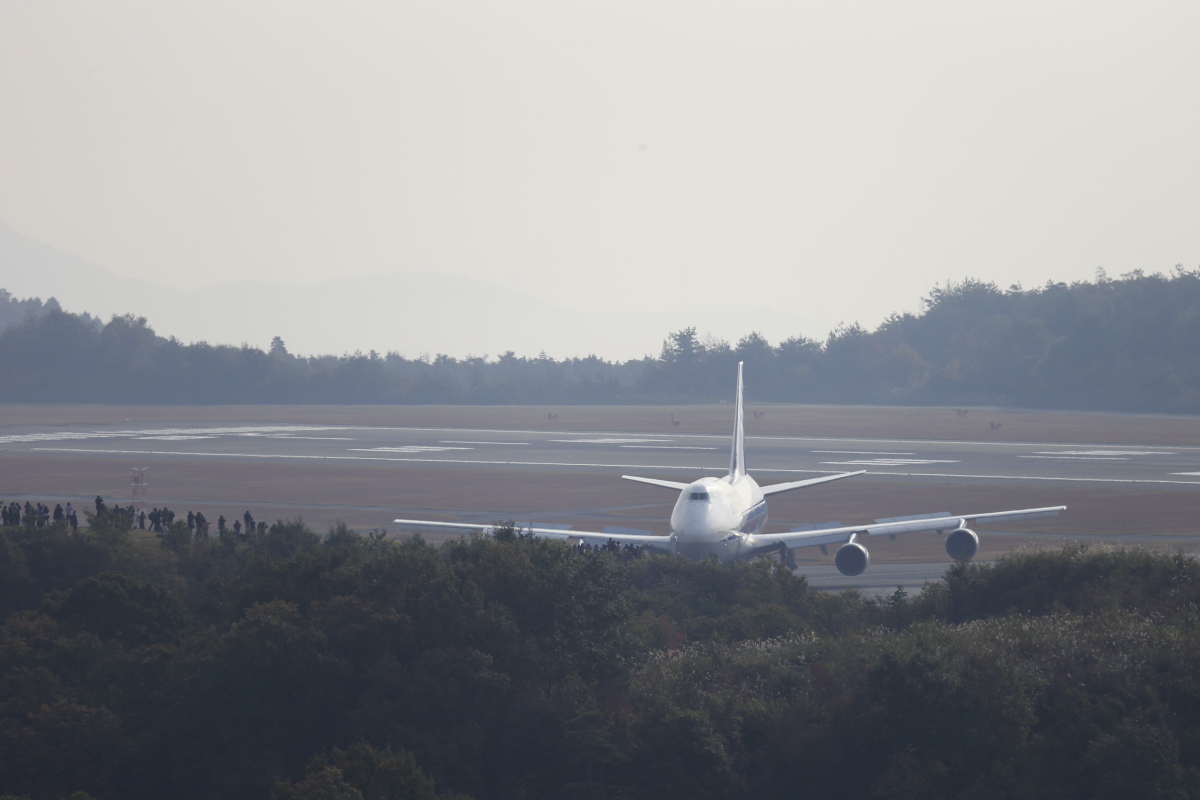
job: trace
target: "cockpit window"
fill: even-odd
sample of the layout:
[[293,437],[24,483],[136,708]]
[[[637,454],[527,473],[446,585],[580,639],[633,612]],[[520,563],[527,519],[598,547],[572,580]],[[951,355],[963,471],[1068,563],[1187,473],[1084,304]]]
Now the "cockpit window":
[[708,502],[709,496],[707,492],[702,490],[700,491],[695,491],[691,492],[690,496],[690,500],[695,501],[699,501]]

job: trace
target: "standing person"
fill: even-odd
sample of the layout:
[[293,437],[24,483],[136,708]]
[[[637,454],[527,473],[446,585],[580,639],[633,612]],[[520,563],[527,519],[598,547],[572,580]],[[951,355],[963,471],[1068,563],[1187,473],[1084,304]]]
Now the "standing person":
[[53,521],[56,523],[61,522],[64,518],[64,511],[61,503],[56,503],[53,513]]
[[196,517],[190,509],[187,515],[187,525],[189,532],[194,531],[196,523]]
[[97,515],[101,513],[105,510],[105,506],[101,496],[97,495],[95,499],[95,507]]
[[69,515],[68,519],[73,533],[78,531],[78,519],[76,514],[73,510]]
[[218,526],[218,534],[224,534],[226,529],[226,521],[222,513],[219,517],[217,522]]
[[68,520],[75,514],[75,512],[70,502],[68,502],[65,509],[65,515]]

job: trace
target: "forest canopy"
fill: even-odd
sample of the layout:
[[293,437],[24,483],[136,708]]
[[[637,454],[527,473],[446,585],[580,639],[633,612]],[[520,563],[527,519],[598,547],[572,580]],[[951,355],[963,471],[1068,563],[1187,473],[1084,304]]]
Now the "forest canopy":
[[248,538],[194,536],[181,521],[159,539],[128,529],[128,516],[103,512],[85,528],[4,526],[0,534],[0,797],[45,800],[408,798],[604,798],[636,800],[771,798],[1195,797],[1200,791],[1200,637],[1195,636],[1200,566],[1191,556],[1074,547],[1009,555],[994,565],[958,564],[916,597],[821,593],[770,560],[724,564],[608,551],[587,552],[513,531],[436,546],[335,529],[321,537],[298,522],[279,522]]
[[558,360],[505,353],[496,358],[406,358],[397,351],[302,357],[291,354],[278,336],[267,349],[183,342],[157,335],[141,317],[117,316],[104,325],[90,316],[64,312],[55,301],[18,301],[5,292],[0,295],[0,370],[11,378],[0,385],[0,402],[195,404],[243,403],[364,404],[586,404],[707,402],[727,398],[729,377],[737,360],[747,362],[747,397],[758,402],[996,406],[1176,413],[1200,413],[1200,272],[1177,267],[1170,276],[1134,272],[1112,280],[1099,270],[1094,281],[1001,289],[994,284],[970,279],[935,287],[924,299],[921,314],[894,314],[871,332],[856,324],[840,326],[822,341],[796,336],[774,345],[753,331],[733,345],[686,328],[669,334],[656,355],[617,364],[592,355]]

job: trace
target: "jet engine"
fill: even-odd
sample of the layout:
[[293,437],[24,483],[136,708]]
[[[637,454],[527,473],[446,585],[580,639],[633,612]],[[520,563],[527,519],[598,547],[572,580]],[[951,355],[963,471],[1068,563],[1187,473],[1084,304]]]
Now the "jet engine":
[[862,574],[867,568],[869,564],[869,553],[864,546],[855,542],[849,542],[839,548],[835,554],[835,566],[843,575],[852,577]]
[[974,557],[978,549],[979,539],[976,533],[966,528],[959,528],[950,533],[946,538],[945,545],[946,551],[950,557],[957,561],[968,560]]

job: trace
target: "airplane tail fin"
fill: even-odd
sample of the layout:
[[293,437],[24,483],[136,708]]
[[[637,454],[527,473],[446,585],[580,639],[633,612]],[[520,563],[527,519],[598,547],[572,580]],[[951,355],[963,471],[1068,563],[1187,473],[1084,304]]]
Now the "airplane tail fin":
[[735,419],[729,476],[730,481],[746,475],[743,399],[743,379],[742,374],[743,362],[739,362],[738,367],[735,409]]

